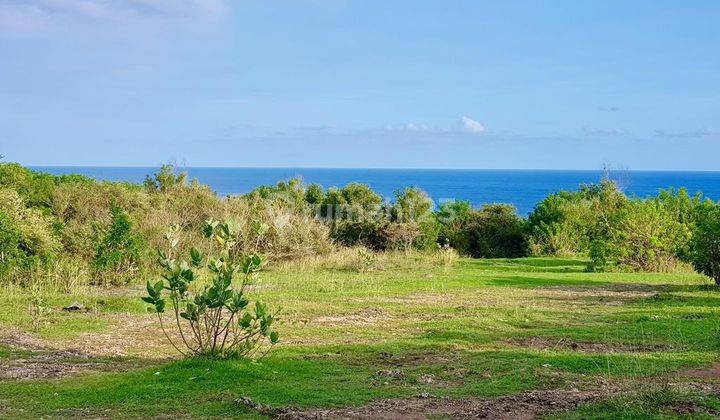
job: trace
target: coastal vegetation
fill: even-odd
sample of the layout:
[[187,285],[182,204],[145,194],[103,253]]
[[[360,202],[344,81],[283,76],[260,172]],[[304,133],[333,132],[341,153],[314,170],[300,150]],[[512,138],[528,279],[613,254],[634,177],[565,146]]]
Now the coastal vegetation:
[[325,191],[320,185],[304,185],[300,179],[284,180],[273,186],[262,186],[247,194],[220,198],[209,188],[166,165],[140,185],[96,181],[78,175],[56,176],[32,171],[15,164],[1,164],[0,169],[0,282],[19,285],[46,281],[64,288],[63,281],[72,284],[128,284],[157,274],[155,250],[162,247],[167,228],[173,224],[183,238],[182,253],[197,245],[204,252],[201,230],[208,219],[232,221],[236,230],[232,250],[235,254],[260,253],[277,262],[302,257],[328,254],[344,247],[359,247],[378,252],[394,250],[432,252],[447,246],[462,255],[477,258],[515,258],[529,256],[588,257],[588,271],[673,272],[693,268],[719,281],[720,205],[699,195],[691,196],[684,189],[660,191],[656,198],[627,197],[609,177],[575,191],[561,191],[544,198],[526,218],[520,216],[510,204],[488,204],[476,209],[462,201],[444,203],[435,210],[433,200],[422,190],[413,186],[397,191],[389,202],[364,184],[353,183]]
[[681,415],[706,419],[720,414],[717,355],[720,344],[720,318],[716,282],[720,282],[720,205],[684,190],[664,190],[654,197],[628,197],[610,179],[549,195],[525,218],[510,205],[494,203],[475,208],[466,202],[435,203],[420,188],[408,187],[387,200],[362,183],[327,189],[294,178],[238,196],[221,197],[167,165],[141,185],[97,181],[80,176],[53,176],[8,163],[0,165],[0,326],[0,415],[7,417],[237,416],[298,418],[421,414],[575,418],[648,418]]

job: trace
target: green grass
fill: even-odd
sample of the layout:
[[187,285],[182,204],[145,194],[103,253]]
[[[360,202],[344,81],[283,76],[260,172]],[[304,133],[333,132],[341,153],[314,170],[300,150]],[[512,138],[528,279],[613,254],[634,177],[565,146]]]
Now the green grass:
[[[0,382],[0,415],[27,417],[50,416],[260,416],[234,401],[242,396],[276,407],[317,407],[359,405],[380,398],[410,397],[423,392],[455,398],[495,397],[529,390],[579,387],[592,388],[605,381],[663,383],[674,371],[713,364],[720,348],[720,293],[702,276],[691,274],[585,273],[582,259],[533,258],[514,260],[461,260],[450,270],[417,261],[363,274],[341,269],[271,270],[264,274],[253,294],[283,310],[282,346],[261,362],[204,360],[148,361],[153,367],[113,373],[87,373],[69,378]],[[116,313],[139,318],[148,316],[138,298],[143,292],[139,287],[119,293],[110,289],[92,289],[71,295],[50,295],[46,300],[53,310],[37,336],[55,346],[86,333],[106,333],[119,325],[111,320]],[[598,409],[617,414],[626,409],[629,418],[671,415],[680,402],[691,402],[711,412],[717,408],[717,398],[706,395],[649,390],[644,394],[599,402],[552,416],[585,418],[598,413]],[[28,331],[27,298],[17,290],[0,298],[0,326]],[[66,313],[59,309],[75,300],[93,307],[90,313]],[[0,361],[14,357],[15,351],[0,346]],[[383,376],[383,370],[402,371],[402,376]],[[522,345],[531,339],[547,346]]]

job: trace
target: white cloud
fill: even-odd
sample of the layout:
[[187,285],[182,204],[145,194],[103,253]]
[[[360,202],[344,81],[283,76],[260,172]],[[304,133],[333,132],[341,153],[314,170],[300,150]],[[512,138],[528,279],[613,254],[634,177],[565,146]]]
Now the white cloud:
[[659,137],[674,138],[699,138],[716,137],[720,137],[720,130],[716,130],[704,128],[705,129],[699,129],[687,131],[674,131],[656,130],[655,135]]
[[385,130],[393,132],[397,131],[418,132],[427,132],[440,131],[440,129],[434,128],[424,124],[410,123],[394,125],[389,125],[385,127]]
[[228,14],[228,6],[225,0],[56,0],[27,0],[0,4],[0,32],[21,33],[29,33],[54,29],[70,28],[87,24],[114,24],[155,23],[175,20],[196,21],[223,18]]
[[622,136],[630,134],[628,130],[620,128],[601,128],[589,127],[585,127],[581,130],[586,134],[591,135],[612,137],[617,136]]
[[461,121],[463,129],[466,132],[476,134],[483,134],[486,130],[485,126],[479,122],[470,118],[466,116],[462,116]]
[[621,108],[617,106],[600,106],[597,108],[599,111],[608,112],[617,112],[621,111]]

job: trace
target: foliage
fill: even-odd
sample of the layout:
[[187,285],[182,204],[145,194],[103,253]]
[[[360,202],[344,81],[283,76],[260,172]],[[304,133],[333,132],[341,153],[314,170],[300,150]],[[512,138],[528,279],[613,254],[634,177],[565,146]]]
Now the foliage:
[[383,233],[388,249],[398,249],[408,252],[416,241],[421,237],[422,233],[419,223],[411,221],[412,222],[396,222],[387,224],[384,229]]
[[589,243],[589,232],[592,220],[591,199],[581,192],[574,192],[562,191],[548,196],[538,204],[528,218],[527,228],[530,247],[534,255],[541,255],[564,256],[573,255],[587,250]]
[[329,221],[331,228],[331,237],[346,246],[363,245],[375,249],[382,249],[385,245],[382,236],[382,231],[387,221],[383,219],[380,213],[382,197],[373,191],[368,185],[357,183],[351,183],[342,188],[329,188],[319,213]]
[[395,202],[391,209],[391,217],[393,221],[402,222],[407,222],[418,221],[429,216],[433,206],[433,202],[426,192],[416,187],[410,187],[395,192]]
[[[186,255],[193,244],[206,254],[213,246],[202,241],[201,229],[207,219],[236,220],[236,235],[233,255],[263,253],[275,261],[322,255],[339,246],[362,247],[375,251],[410,250],[431,250],[447,245],[464,255],[481,257],[526,255],[590,256],[590,270],[673,270],[678,261],[697,262],[705,252],[712,253],[712,243],[702,238],[705,231],[696,227],[703,203],[701,195],[691,196],[684,189],[660,191],[657,197],[644,199],[626,197],[610,179],[583,186],[577,191],[563,191],[547,196],[524,221],[509,207],[491,205],[475,210],[466,202],[445,203],[433,213],[433,202],[423,190],[412,187],[397,191],[393,202],[387,202],[367,185],[355,183],[325,191],[319,184],[304,185],[300,177],[261,187],[246,195],[219,197],[208,187],[187,179],[187,175],[166,164],[142,186],[127,183],[99,182],[78,175],[56,176],[5,163],[0,165],[0,274],[4,282],[27,284],[29,279],[47,281],[61,290],[92,282],[123,284],[144,270],[154,272],[152,249],[164,246],[166,225],[176,223],[185,239],[176,250]],[[110,240],[124,223],[111,207],[121,207],[130,225],[131,242]]]
[[173,165],[167,164],[161,166],[160,170],[152,177],[148,175],[145,180],[144,185],[149,192],[155,192],[166,193],[178,188],[185,187],[187,180],[187,172],[181,172],[178,173]]
[[468,247],[463,251],[474,257],[493,258],[503,257],[514,258],[526,255],[526,244],[524,234],[524,224],[522,219],[518,216],[514,207],[510,205],[496,204],[483,206],[480,210],[469,213],[465,223],[463,235],[464,235],[463,245]]
[[110,207],[111,221],[109,228],[98,244],[92,264],[95,280],[98,284],[119,284],[128,283],[139,274],[141,252],[143,245],[142,240],[133,230],[129,216],[118,206],[114,204]]
[[434,203],[424,190],[414,187],[409,187],[395,193],[395,201],[390,209],[391,223],[384,229],[385,237],[390,248],[397,248],[399,244],[404,249],[408,249],[408,243],[418,249],[430,249],[437,248],[437,244],[440,227],[433,212]]
[[694,215],[696,221],[693,234],[689,244],[689,250],[688,255],[690,261],[696,270],[712,278],[718,284],[720,284],[720,204],[707,201],[697,206]]
[[550,195],[538,204],[528,218],[527,229],[529,245],[533,254],[538,255],[567,256],[581,254],[587,252],[591,249],[593,241],[607,238],[610,219],[618,207],[622,206],[627,199],[614,182],[608,179],[603,179],[600,183],[582,185],[579,191],[574,192],[562,191]]
[[[157,314],[166,337],[182,355],[201,355],[221,358],[238,357],[251,357],[258,354],[263,355],[278,341],[278,333],[271,329],[277,314],[271,314],[266,305],[257,300],[252,306],[246,295],[247,286],[256,278],[265,260],[258,254],[248,255],[238,259],[233,257],[231,250],[235,243],[236,234],[231,224],[209,220],[203,230],[204,235],[216,244],[217,257],[206,257],[193,247],[189,253],[189,259],[185,260],[175,255],[178,242],[178,228],[171,229],[167,236],[168,251],[159,251],[159,264],[163,271],[163,279],[154,284],[147,282],[148,295],[142,299],[151,305]],[[174,341],[166,331],[162,319],[169,301],[184,349]],[[201,268],[206,268],[211,274],[211,279],[204,281]],[[239,274],[241,281],[240,286],[234,286],[233,282]],[[203,284],[202,289],[196,290]]]
[[308,186],[305,192],[305,200],[308,204],[315,205],[320,205],[324,202],[325,194],[323,188],[319,184],[313,183]]
[[9,269],[13,267],[24,270],[34,265],[49,263],[55,255],[59,247],[58,241],[54,234],[50,219],[42,214],[39,210],[26,207],[20,195],[13,190],[0,188],[0,274],[7,273]]
[[598,235],[594,240],[591,254],[593,270],[603,269],[610,260],[614,261],[619,268],[637,271],[670,271],[676,267],[680,250],[685,249],[690,238],[690,228],[676,220],[671,212],[658,201],[635,199],[628,201],[611,213],[606,221],[607,225],[603,231],[603,235]]
[[462,254],[477,257],[492,258],[525,256],[527,247],[524,232],[524,221],[517,215],[514,207],[509,205],[497,204],[486,205],[478,210],[473,209],[468,202],[453,202],[442,205],[436,219],[441,223],[440,234],[440,243],[453,247]]

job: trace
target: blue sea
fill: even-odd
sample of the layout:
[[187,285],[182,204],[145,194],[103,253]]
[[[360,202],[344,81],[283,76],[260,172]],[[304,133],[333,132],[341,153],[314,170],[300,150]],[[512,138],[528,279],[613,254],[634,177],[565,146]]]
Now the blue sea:
[[[486,203],[510,203],[516,206],[520,214],[528,214],[537,203],[550,193],[563,189],[575,191],[581,184],[597,182],[602,178],[602,171],[548,170],[455,170],[433,169],[329,169],[307,168],[210,168],[193,167],[182,169],[188,172],[190,177],[210,186],[221,196],[245,193],[260,185],[273,184],[299,175],[306,183],[319,183],[325,187],[346,185],[351,182],[366,183],[386,198],[391,199],[394,191],[409,186],[416,186],[426,190],[437,203],[449,200],[466,200],[477,206]],[[705,196],[716,200],[720,199],[720,172],[638,171],[623,171],[610,174],[627,194],[645,197],[657,194],[659,189],[671,187],[686,187],[690,193],[702,192]],[[79,173],[99,180],[124,181],[141,183],[147,175],[155,173],[158,168],[148,167],[54,167],[33,167],[53,174]]]

